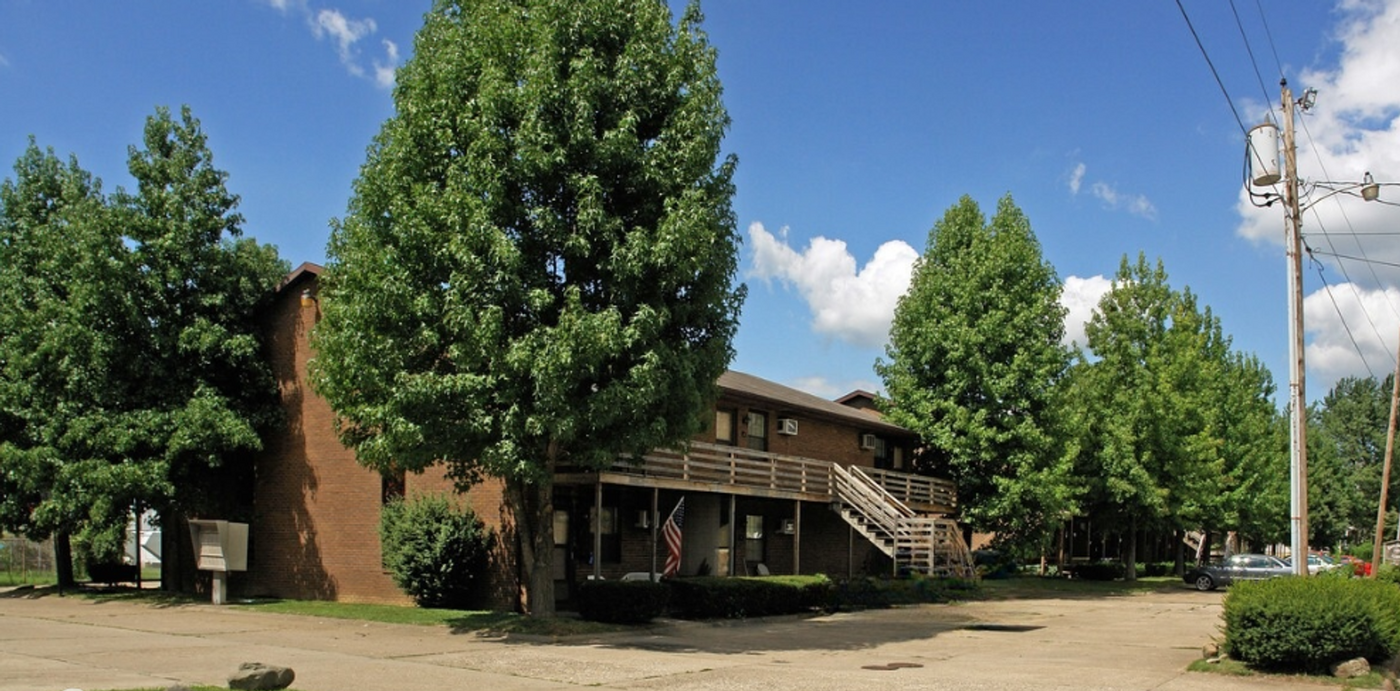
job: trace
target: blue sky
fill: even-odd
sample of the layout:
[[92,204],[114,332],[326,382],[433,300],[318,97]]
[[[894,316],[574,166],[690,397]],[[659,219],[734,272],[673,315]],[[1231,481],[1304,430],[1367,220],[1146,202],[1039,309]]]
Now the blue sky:
[[[882,352],[890,313],[933,223],[965,193],[990,213],[1008,192],[1025,212],[1065,286],[1073,335],[1125,255],[1162,259],[1174,287],[1189,287],[1220,316],[1237,349],[1259,354],[1286,393],[1287,315],[1282,211],[1250,208],[1241,191],[1244,136],[1175,2],[848,3],[823,0],[710,1],[704,7],[733,125],[725,147],[740,157],[734,206],[744,240],[740,271],[749,288],[733,367],[828,396],[880,387],[871,365]],[[324,261],[329,219],[342,214],[369,141],[392,112],[392,68],[408,59],[427,2],[266,0],[65,4],[26,0],[0,0],[0,156],[6,178],[30,135],[102,177],[107,191],[127,183],[125,156],[155,106],[190,104],[242,204],[246,233],[278,246],[289,262]],[[1258,122],[1277,97],[1280,70],[1297,90],[1313,85],[1321,92],[1300,136],[1300,168],[1306,180],[1400,179],[1400,0],[1234,2],[1259,69],[1257,76],[1229,3],[1182,0],[1246,128]],[[1314,205],[1303,227],[1313,249],[1370,261],[1320,258],[1305,268],[1309,398],[1319,398],[1338,376],[1390,372],[1400,316],[1400,242],[1386,232],[1400,231],[1400,209],[1339,195]],[[1400,186],[1381,195],[1400,203]]]

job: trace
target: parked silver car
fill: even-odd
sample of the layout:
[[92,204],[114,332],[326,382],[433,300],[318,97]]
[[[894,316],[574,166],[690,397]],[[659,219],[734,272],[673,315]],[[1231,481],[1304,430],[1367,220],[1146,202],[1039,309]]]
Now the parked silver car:
[[1272,556],[1257,554],[1237,554],[1226,558],[1222,563],[1200,566],[1188,571],[1183,578],[1185,582],[1201,591],[1207,591],[1242,580],[1260,580],[1283,576],[1292,575],[1292,569],[1282,561]]

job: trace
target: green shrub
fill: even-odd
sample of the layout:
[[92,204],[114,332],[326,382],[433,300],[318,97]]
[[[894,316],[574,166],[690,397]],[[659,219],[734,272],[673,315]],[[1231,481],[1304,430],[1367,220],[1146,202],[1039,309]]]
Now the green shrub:
[[442,495],[421,495],[409,500],[395,500],[382,507],[379,529],[384,564],[397,585],[423,607],[466,609],[482,600],[493,536],[469,508],[455,504]]
[[1381,564],[1375,574],[1375,580],[1388,583],[1392,585],[1400,586],[1400,567],[1389,564]]
[[1101,561],[1078,564],[1073,567],[1073,572],[1076,577],[1086,580],[1101,581],[1112,581],[1123,577],[1125,573],[1125,565],[1120,561]]
[[623,624],[644,624],[665,613],[671,590],[665,584],[646,581],[584,581],[579,587],[577,604],[579,616],[584,620]]
[[1259,668],[1284,671],[1325,672],[1333,663],[1361,656],[1378,663],[1400,652],[1400,588],[1366,579],[1328,578],[1283,578],[1265,581],[1238,583],[1231,587],[1224,601],[1225,636],[1224,649],[1232,657]]

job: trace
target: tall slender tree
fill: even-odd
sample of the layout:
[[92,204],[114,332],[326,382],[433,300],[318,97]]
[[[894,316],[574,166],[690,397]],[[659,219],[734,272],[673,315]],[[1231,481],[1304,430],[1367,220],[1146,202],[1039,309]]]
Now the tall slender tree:
[[315,384],[339,415],[341,436],[366,466],[418,470],[441,462],[463,488],[485,475],[503,479],[525,574],[524,608],[533,615],[553,614],[552,476],[564,464],[601,469],[624,454],[683,441],[694,432],[729,360],[743,290],[733,288],[738,241],[731,205],[734,159],[719,160],[721,139],[729,123],[698,6],[692,4],[674,26],[667,5],[656,0],[439,0],[416,37],[414,56],[398,73],[395,116],[385,123],[357,180],[347,217],[333,228],[323,292],[324,317],[316,332]]
[[[164,517],[208,507],[227,498],[227,473],[248,473],[248,452],[261,447],[260,435],[277,421],[275,386],[256,334],[253,312],[287,270],[273,248],[239,237],[241,218],[234,211],[238,198],[227,192],[198,123],[186,108],[178,121],[161,108],[147,121],[143,150],[132,146],[129,167],[138,189],[104,197],[96,180],[72,162],[67,166],[32,144],[16,166],[16,179],[0,185],[0,487],[0,522],[36,537],[55,534],[61,551],[68,534],[79,534],[95,556],[109,556],[118,548],[132,506],[156,508]],[[70,561],[60,554],[59,568],[68,572]]]
[[1073,505],[1068,464],[1058,429],[1057,388],[1070,360],[1062,343],[1064,310],[1058,303],[1060,285],[1052,266],[1044,259],[1028,220],[1009,195],[1001,199],[989,223],[971,197],[962,197],[931,230],[924,254],[916,264],[909,289],[897,306],[886,357],[875,365],[888,391],[890,419],[922,434],[932,467],[948,473],[958,484],[961,517],[979,530],[997,531],[1008,537],[1043,538]]

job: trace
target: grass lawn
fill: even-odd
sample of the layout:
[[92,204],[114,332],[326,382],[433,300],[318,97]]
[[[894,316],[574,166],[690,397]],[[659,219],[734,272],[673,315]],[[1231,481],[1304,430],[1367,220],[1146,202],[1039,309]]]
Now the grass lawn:
[[1363,689],[1377,689],[1383,687],[1384,679],[1381,673],[1374,671],[1364,676],[1351,679],[1340,679],[1327,675],[1306,675],[1272,674],[1254,670],[1237,660],[1223,659],[1214,663],[1202,659],[1195,661],[1188,666],[1189,671],[1233,676],[1256,677],[1263,679],[1275,678],[1307,681],[1333,687]]
[[1083,598],[1130,595],[1153,592],[1168,592],[1189,588],[1179,577],[1171,576],[1140,577],[1134,583],[1121,580],[1101,581],[1020,575],[1015,577],[996,579],[984,579],[979,583],[983,599],[1016,599],[1054,597],[1079,597]]
[[[635,627],[584,621],[566,613],[552,619],[536,619],[510,612],[479,611],[423,608],[408,606],[272,599],[232,600],[228,606],[235,609],[282,614],[323,617],[384,623],[447,627],[454,633],[477,633],[485,635],[517,634],[543,636],[582,635],[634,630]],[[209,603],[207,599],[194,597],[187,594],[125,588],[110,589],[82,589],[77,595],[99,602],[136,602],[158,607],[167,607]],[[36,595],[56,594],[56,589],[35,591]]]

